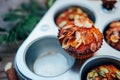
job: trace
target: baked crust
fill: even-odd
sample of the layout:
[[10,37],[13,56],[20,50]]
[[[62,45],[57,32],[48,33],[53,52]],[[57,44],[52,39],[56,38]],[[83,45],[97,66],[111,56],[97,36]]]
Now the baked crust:
[[[76,25],[75,21],[73,22],[71,22],[67,24],[60,29],[58,34],[58,38],[62,46],[69,54],[78,59],[85,59],[91,56],[101,47],[102,43],[103,37],[100,31],[96,28],[95,28],[94,24],[88,21],[87,20],[83,20],[85,18],[79,18],[77,19],[79,23]],[[81,22],[82,19],[83,22]],[[85,21],[86,21],[88,22],[86,23]],[[88,23],[89,25],[89,26],[87,25]]]

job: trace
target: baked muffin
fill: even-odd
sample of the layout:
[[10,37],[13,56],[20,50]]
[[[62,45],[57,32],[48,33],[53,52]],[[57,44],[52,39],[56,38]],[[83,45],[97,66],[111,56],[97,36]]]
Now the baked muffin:
[[103,37],[100,31],[96,28],[95,27],[93,23],[88,19],[85,18],[87,17],[79,17],[81,18],[76,18],[75,20],[68,23],[60,29],[58,34],[58,38],[62,46],[62,48],[64,48],[68,53],[69,54],[76,58],[77,59],[83,60],[88,58],[92,56],[93,56],[94,53],[101,47],[102,43]]
[[120,51],[120,20],[116,21],[115,21],[111,23],[110,24],[108,27],[110,28],[106,31],[106,35],[105,35],[107,43],[114,48]]
[[[73,6],[64,11],[60,14],[58,15],[56,19],[56,23],[59,28],[63,27],[64,25],[72,21],[74,21],[75,18],[84,17],[86,17],[86,19],[89,19],[87,14],[84,12],[78,7]],[[92,22],[92,21],[91,20],[91,22]]]
[[120,70],[118,69],[113,65],[101,65],[103,66],[99,66],[90,71],[87,75],[87,79],[85,80],[120,80]]

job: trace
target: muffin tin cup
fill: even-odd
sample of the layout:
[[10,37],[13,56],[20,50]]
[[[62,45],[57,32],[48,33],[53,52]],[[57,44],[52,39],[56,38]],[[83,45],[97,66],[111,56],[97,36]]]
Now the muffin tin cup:
[[89,72],[93,69],[99,66],[104,65],[113,65],[120,70],[120,64],[117,63],[120,63],[120,59],[119,58],[107,55],[103,55],[105,56],[102,55],[100,56],[95,56],[87,60],[82,66],[80,70],[79,76],[80,74],[80,80],[86,80],[88,72]]
[[[44,16],[36,26],[29,36],[28,37],[20,47],[17,52],[15,59],[16,70],[17,70],[19,75],[26,76],[23,78],[30,80],[28,79],[37,80],[81,80],[79,76],[79,71],[82,64],[81,64],[78,62],[72,66],[67,70],[56,77],[46,77],[45,79],[45,76],[38,75],[35,73],[34,72],[32,68],[30,68],[29,64],[33,62],[31,61],[29,62],[30,59],[26,59],[26,58],[35,57],[32,54],[30,55],[27,53],[26,53],[30,46],[36,42],[36,41],[45,37],[49,37],[51,36],[57,38],[58,34],[58,32],[59,28],[57,26],[55,22],[55,18],[58,13],[60,13],[60,11],[64,10],[69,7],[72,6],[78,6],[83,9],[87,14],[90,11],[91,14],[89,14],[94,20],[96,28],[97,28],[102,32],[107,24],[108,23],[112,20],[118,18],[116,19],[120,19],[120,17],[118,17],[120,12],[120,5],[119,7],[120,1],[117,2],[116,7],[117,11],[116,9],[115,12],[109,12],[109,14],[103,11],[102,7],[101,9],[102,2],[100,0],[96,1],[92,0],[57,0]],[[103,43],[100,49],[96,52],[94,56],[105,55],[114,56],[118,58],[120,58],[120,52],[116,50],[111,47],[103,40]],[[29,56],[27,56],[28,54]],[[71,58],[70,60],[72,60]]]

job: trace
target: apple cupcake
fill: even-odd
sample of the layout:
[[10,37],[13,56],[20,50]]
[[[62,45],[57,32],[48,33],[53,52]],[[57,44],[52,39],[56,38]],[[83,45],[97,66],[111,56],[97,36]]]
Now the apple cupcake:
[[65,51],[66,51],[75,58],[81,60],[87,59],[88,58],[94,55],[95,52],[100,48],[102,44],[103,36],[101,32],[96,28],[95,27],[93,23],[92,21],[91,23],[91,20],[85,17],[81,16],[80,16],[76,18],[72,21],[71,21],[65,25],[60,29],[58,34],[58,38],[62,46],[63,49],[64,47]]

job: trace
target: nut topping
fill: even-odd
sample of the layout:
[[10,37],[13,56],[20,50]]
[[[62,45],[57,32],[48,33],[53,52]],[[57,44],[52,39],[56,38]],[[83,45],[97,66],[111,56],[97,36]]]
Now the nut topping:
[[96,33],[93,32],[94,38],[95,36],[96,41],[98,41],[98,37]]
[[68,21],[62,21],[59,25],[60,28],[64,26],[67,22]]
[[72,27],[72,25],[66,25],[68,26],[64,26],[63,29],[68,29]]
[[61,16],[59,17],[65,17],[65,14],[63,13],[59,15]]
[[119,41],[120,37],[117,35],[111,35],[110,38],[111,41],[115,43],[117,43]]
[[79,19],[80,17],[80,15],[76,15],[75,14],[74,19]]
[[75,25],[81,27],[84,25],[80,22],[80,19],[75,19],[74,22]]
[[79,27],[90,28],[92,27],[92,23],[90,23],[87,19],[80,17],[81,18],[77,18],[74,20],[74,24]]
[[[118,70],[115,66],[111,65],[104,65],[97,67],[90,71],[87,76],[87,80],[120,80],[120,70]],[[95,72],[97,74],[95,77]]]
[[77,8],[77,13],[83,13],[83,11],[79,8]]
[[76,39],[77,43],[81,38],[81,35],[77,30],[75,34]]
[[91,28],[92,26],[92,24],[90,22],[86,21],[85,22],[85,27],[87,28]]
[[95,43],[92,43],[90,47],[91,51],[95,52],[97,47]]
[[110,27],[120,27],[120,22],[116,21],[118,22],[112,22],[114,23],[110,24]]
[[77,48],[81,45],[83,41],[81,37],[81,35],[77,30],[75,34],[77,44],[75,48]]

